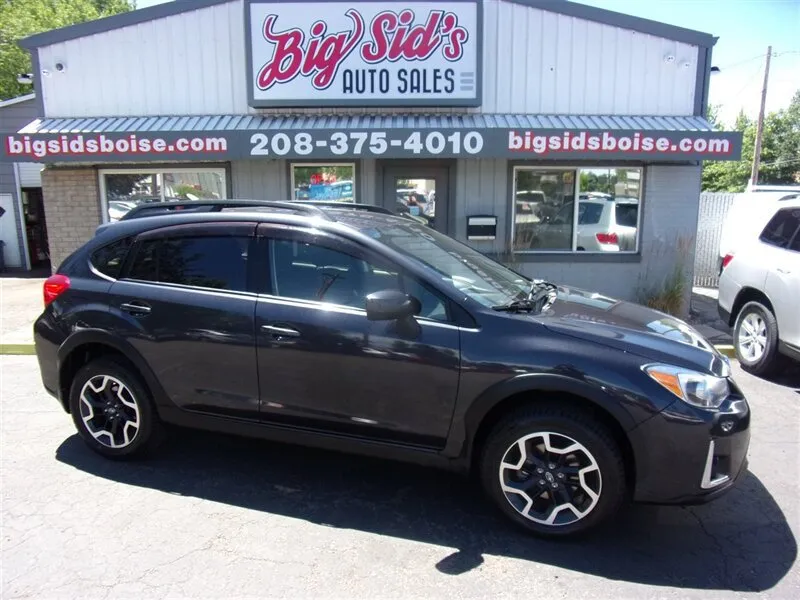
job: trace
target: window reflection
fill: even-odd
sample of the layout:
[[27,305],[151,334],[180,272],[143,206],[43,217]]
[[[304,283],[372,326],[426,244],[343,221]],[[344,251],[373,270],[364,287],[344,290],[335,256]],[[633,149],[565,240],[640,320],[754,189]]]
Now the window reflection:
[[[517,167],[514,172],[514,251],[565,251],[596,252],[635,252],[638,247],[639,210],[641,195],[641,169],[608,167],[565,170]],[[576,177],[578,205],[575,215]]]
[[140,204],[169,201],[224,199],[226,195],[226,186],[225,171],[221,169],[205,169],[203,170],[175,170],[167,172],[101,172],[109,220],[113,222],[120,219],[129,211]]
[[302,165],[294,164],[291,168],[292,173],[293,195],[293,200],[306,200],[356,202],[354,185],[355,166],[351,164],[326,164]]
[[515,246],[517,250],[571,250],[574,212],[574,199],[575,171],[517,169],[515,173],[515,220],[514,224]]

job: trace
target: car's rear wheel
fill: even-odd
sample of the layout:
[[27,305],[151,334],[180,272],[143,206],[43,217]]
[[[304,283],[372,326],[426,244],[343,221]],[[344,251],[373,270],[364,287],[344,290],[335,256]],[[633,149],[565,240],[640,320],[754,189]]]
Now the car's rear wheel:
[[588,414],[576,409],[534,405],[509,414],[496,424],[487,438],[481,457],[481,477],[485,490],[504,514],[528,531],[541,536],[554,537],[574,536],[586,532],[612,516],[620,507],[626,495],[626,479],[622,453],[610,432]]
[[766,376],[777,370],[780,366],[782,356],[778,352],[778,325],[774,315],[768,308],[759,302],[753,301],[744,305],[738,315],[734,330],[734,344],[737,357],[743,369],[755,375]]
[[155,410],[148,390],[137,374],[126,366],[110,359],[99,359],[90,362],[80,369],[73,380],[70,392],[70,408],[74,423],[80,435],[90,448],[107,458],[122,459],[140,457],[153,451],[163,439],[163,427]]

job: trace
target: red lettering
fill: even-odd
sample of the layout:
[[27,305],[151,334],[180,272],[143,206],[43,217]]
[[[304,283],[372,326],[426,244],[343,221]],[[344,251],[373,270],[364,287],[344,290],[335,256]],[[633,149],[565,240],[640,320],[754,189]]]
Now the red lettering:
[[395,30],[398,24],[397,15],[391,11],[385,11],[378,14],[374,17],[370,26],[371,35],[373,41],[364,43],[361,48],[361,55],[364,60],[369,63],[375,63],[383,60],[388,52],[389,45],[388,32]]
[[277,33],[272,29],[278,16],[270,15],[265,19],[263,33],[266,40],[274,44],[273,57],[260,69],[257,79],[258,89],[267,90],[276,83],[284,83],[292,80],[299,74],[306,76],[312,75],[312,83],[316,89],[325,89],[330,86],[341,64],[362,38],[364,33],[364,19],[356,10],[350,9],[345,13],[353,22],[354,28],[349,34],[345,32],[326,35],[326,24],[321,21],[314,22],[310,32],[312,38],[304,48],[305,35],[297,28]]
[[468,39],[468,32],[464,27],[458,26],[458,21],[457,16],[453,13],[446,13],[442,20],[442,34],[449,39],[445,44],[443,50],[443,54],[446,59],[450,61],[457,61],[462,57],[464,44]]

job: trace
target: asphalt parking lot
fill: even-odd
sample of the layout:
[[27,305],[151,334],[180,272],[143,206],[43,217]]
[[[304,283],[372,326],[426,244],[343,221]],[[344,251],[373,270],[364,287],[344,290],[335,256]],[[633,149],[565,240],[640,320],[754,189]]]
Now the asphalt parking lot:
[[159,457],[144,463],[112,463],[90,453],[76,435],[70,419],[41,387],[34,356],[4,356],[0,358],[2,518],[2,598],[242,598],[246,597],[483,598],[493,597],[578,598],[710,598],[732,596],[800,598],[796,537],[800,532],[800,376],[797,372],[774,384],[737,372],[739,382],[749,397],[754,413],[749,473],[735,490],[713,504],[690,508],[637,507],[597,534],[579,542],[543,542],[516,532],[496,515],[471,483],[446,473],[287,446],[188,432],[173,432],[170,444]]

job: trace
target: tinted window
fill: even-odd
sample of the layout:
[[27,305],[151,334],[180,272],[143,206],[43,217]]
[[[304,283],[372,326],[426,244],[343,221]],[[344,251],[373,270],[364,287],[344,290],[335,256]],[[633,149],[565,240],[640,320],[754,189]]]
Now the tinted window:
[[390,289],[397,289],[416,297],[422,305],[420,316],[443,321],[448,319],[443,301],[425,286],[414,279],[400,274],[390,266],[373,264],[357,257],[324,246],[289,240],[272,240],[270,244],[272,293],[277,296],[330,303],[364,309],[366,296],[375,291]]
[[594,202],[579,202],[579,224],[584,225],[591,225],[599,223],[603,212],[603,204]]
[[782,209],[776,213],[766,226],[760,237],[762,242],[782,248],[788,248],[790,242],[800,227],[800,209]]
[[90,261],[92,265],[96,270],[105,275],[112,278],[118,278],[127,253],[133,242],[133,238],[125,238],[103,247],[92,253]]
[[615,217],[618,225],[629,227],[636,227],[638,220],[638,204],[621,204],[617,203],[615,209]]
[[143,243],[137,255],[130,274],[131,278],[179,284],[191,286],[242,291],[246,289],[247,253],[249,242],[249,237],[217,236],[205,236],[201,237],[181,237]]
[[146,241],[140,244],[135,256],[134,261],[128,274],[128,278],[146,281],[157,281],[157,251],[160,241]]

